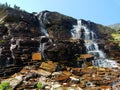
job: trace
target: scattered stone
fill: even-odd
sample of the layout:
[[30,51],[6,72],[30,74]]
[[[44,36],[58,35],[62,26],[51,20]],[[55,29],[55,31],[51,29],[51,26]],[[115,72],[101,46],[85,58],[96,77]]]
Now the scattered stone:
[[51,61],[47,61],[49,62],[42,62],[41,66],[40,64],[40,68],[41,68],[48,71],[53,72],[56,70],[57,64]]
[[32,72],[34,72],[46,77],[50,76],[51,74],[51,72],[41,69],[37,69],[39,70],[32,70]]

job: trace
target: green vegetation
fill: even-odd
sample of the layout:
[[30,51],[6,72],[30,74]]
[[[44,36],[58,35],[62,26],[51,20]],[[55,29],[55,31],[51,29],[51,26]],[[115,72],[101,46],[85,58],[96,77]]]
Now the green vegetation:
[[1,83],[0,86],[0,90],[8,90],[9,86],[10,83],[8,82],[3,82],[5,83]]
[[0,43],[4,43],[9,41],[3,39],[1,41],[0,39]]
[[106,26],[105,26],[98,24],[97,23],[97,27],[99,31],[101,34],[105,34],[110,35],[116,31],[112,29]]
[[[11,8],[10,6],[11,5],[6,2],[5,4],[0,4],[0,9],[4,9]],[[16,5],[15,4],[13,8],[17,10],[20,10],[20,7]]]
[[42,88],[42,83],[40,82],[37,83],[37,88],[40,88],[38,89]]
[[113,40],[118,41],[120,41],[120,34],[113,33],[112,35],[111,33],[111,35],[113,39]]

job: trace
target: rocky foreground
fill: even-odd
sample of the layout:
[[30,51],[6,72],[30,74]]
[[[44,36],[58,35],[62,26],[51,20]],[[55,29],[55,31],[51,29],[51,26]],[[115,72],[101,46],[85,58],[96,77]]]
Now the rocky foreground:
[[7,82],[9,84],[5,87],[9,88],[8,90],[45,90],[119,90],[120,88],[120,69],[118,68],[103,68],[91,66],[82,68],[76,67],[68,67],[63,65],[63,64],[56,62],[48,61],[44,61],[46,62],[39,62],[33,63],[36,65],[26,66],[19,72],[13,75],[6,78],[2,78],[1,81],[3,84]]

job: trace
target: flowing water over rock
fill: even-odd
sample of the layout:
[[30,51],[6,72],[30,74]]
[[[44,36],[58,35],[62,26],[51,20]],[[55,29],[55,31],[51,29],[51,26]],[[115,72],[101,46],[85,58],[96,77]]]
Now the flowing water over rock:
[[50,22],[46,19],[46,16],[48,12],[41,12],[38,18],[39,20],[40,28],[42,32],[45,36],[49,36],[49,35],[46,29],[45,28],[44,23],[48,23],[47,24]]
[[[47,20],[46,16],[47,17],[48,12],[46,10],[45,12],[41,12],[39,15],[38,20],[39,18],[40,29],[44,35],[45,36],[40,36],[40,43],[39,50],[42,54],[44,60],[45,58],[44,50],[46,49],[45,45],[49,42],[52,43],[52,40],[49,39],[49,34],[48,33],[46,29],[45,30],[45,25],[43,24],[47,24],[51,23]],[[44,41],[43,39],[48,39],[46,42],[46,40]]]
[[82,24],[82,20],[78,20],[77,25],[74,25],[72,31],[71,29],[71,33],[74,39],[80,39],[80,38],[84,39],[87,53],[94,55],[93,65],[101,67],[118,67],[116,62],[111,60],[106,59],[106,57],[103,51],[99,49],[99,47],[97,43],[96,42],[97,36],[95,32],[93,31],[95,30],[92,30],[85,25]]

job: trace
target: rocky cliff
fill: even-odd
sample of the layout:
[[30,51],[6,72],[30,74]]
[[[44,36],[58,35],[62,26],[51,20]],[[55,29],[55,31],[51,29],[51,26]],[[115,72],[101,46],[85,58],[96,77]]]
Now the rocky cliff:
[[[18,10],[11,8],[1,8],[0,20],[0,67],[5,67],[9,65],[24,65],[25,62],[31,62],[32,58],[32,54],[36,52],[42,52],[43,59],[51,59],[55,61],[62,60],[60,59],[64,60],[68,59],[69,60],[74,59],[76,54],[79,54],[79,50],[81,50],[82,47],[85,48],[84,45],[84,41],[82,40],[75,41],[73,42],[69,40],[71,37],[71,35],[70,30],[71,30],[73,25],[76,24],[76,19],[61,14],[56,12],[45,11],[38,13],[40,14],[35,15],[35,13],[29,13],[25,11]],[[78,43],[81,47],[80,49],[77,45]],[[85,54],[85,50],[82,49],[82,50]],[[78,50],[75,50],[76,47]],[[53,54],[56,53],[56,55]]]
[[43,11],[39,13],[38,16],[39,21],[43,24],[47,31],[50,37],[56,39],[61,40],[65,39],[64,40],[70,39],[71,37],[71,32],[70,31],[73,27],[72,26],[76,24],[77,24],[77,20],[71,17],[63,15],[57,12]]
[[[64,15],[57,12],[43,11],[39,13],[38,16],[39,21],[41,21],[44,25],[51,38],[62,39],[62,40],[65,39],[65,40],[70,38],[72,37],[71,34],[71,30],[73,27],[73,26],[77,24],[77,19],[67,16]],[[106,36],[106,38],[111,38],[111,33],[115,32],[114,31],[114,30],[106,26],[101,25],[90,21],[88,21],[81,19],[82,24],[86,26],[88,28],[92,30],[95,30],[93,31],[97,34],[98,38],[102,38]]]
[[[0,59],[0,66],[6,66],[10,64],[14,64],[16,65],[23,64],[23,62],[27,62],[31,61],[32,55],[32,53],[38,52],[42,52],[43,58],[44,59],[50,59],[55,61],[64,60],[73,60],[75,59],[77,55],[86,53],[86,48],[84,44],[85,43],[83,39],[75,40],[70,39],[72,38],[71,29],[77,24],[77,20],[74,18],[61,14],[57,12],[43,11],[38,14],[33,13],[29,13],[25,11],[13,9],[14,8],[0,8]],[[81,20],[83,25],[92,30],[97,34],[98,38],[98,39],[102,38],[106,36],[106,38],[110,38],[110,33],[114,32],[110,28],[94,23],[90,21]]]

